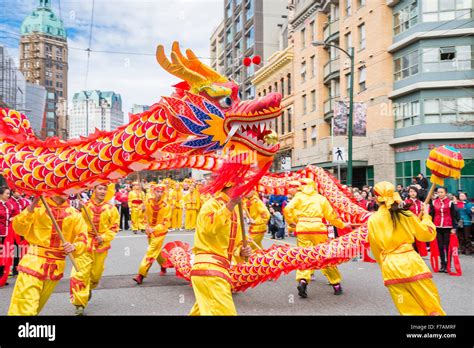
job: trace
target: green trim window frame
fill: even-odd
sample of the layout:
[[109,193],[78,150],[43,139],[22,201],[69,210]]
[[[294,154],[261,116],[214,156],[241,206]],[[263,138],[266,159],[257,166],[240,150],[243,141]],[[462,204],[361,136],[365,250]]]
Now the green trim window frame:
[[400,184],[405,187],[410,185],[412,181],[412,177],[418,175],[421,171],[421,160],[414,160],[412,161],[396,162],[396,185]]
[[405,7],[394,13],[393,18],[393,29],[394,35],[397,35],[412,27],[418,23],[418,4],[416,0],[410,4]]
[[457,71],[469,70],[474,69],[474,45],[464,45],[462,46],[451,46],[441,47],[423,48],[422,53],[422,72],[434,72]]
[[393,103],[393,112],[395,123],[395,128],[397,129],[417,125],[421,123],[420,116],[420,104],[418,100],[404,103]]
[[468,122],[474,120],[474,97],[462,97],[458,98],[441,98],[425,99],[423,100],[424,122],[426,124],[447,123]]
[[422,5],[422,18],[423,22],[429,22],[446,21],[467,19],[471,19],[472,17],[473,0],[423,0]]
[[368,166],[366,169],[366,181],[368,186],[374,187],[374,167],[372,166]]
[[409,52],[402,56],[398,58],[394,59],[394,76],[395,82],[411,76],[415,75],[419,73],[419,53],[418,49],[413,51]]

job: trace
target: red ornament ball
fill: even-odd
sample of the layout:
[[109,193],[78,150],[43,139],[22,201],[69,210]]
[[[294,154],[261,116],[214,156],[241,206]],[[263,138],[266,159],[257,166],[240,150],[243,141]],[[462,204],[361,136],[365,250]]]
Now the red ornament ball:
[[252,62],[256,65],[259,65],[261,62],[261,57],[258,55],[257,55],[252,58]]
[[250,57],[245,57],[243,60],[244,67],[245,66],[247,67],[250,66],[252,61]]

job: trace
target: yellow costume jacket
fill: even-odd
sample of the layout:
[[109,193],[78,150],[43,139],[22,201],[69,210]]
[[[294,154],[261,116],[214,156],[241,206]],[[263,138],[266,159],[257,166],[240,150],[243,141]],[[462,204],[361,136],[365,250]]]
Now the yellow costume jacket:
[[270,218],[270,214],[269,211],[263,202],[258,196],[258,194],[254,194],[251,198],[247,199],[245,203],[249,217],[254,221],[250,226],[250,232],[262,232],[266,231],[268,222]]
[[[25,238],[29,245],[28,252],[21,260],[18,267],[18,270],[33,276],[41,280],[49,280],[56,281],[60,280],[63,276],[66,255],[62,246],[61,240],[53,225],[52,221],[48,215],[44,206],[40,202],[31,214],[26,208],[13,219],[13,228],[16,234]],[[74,245],[76,249],[73,254],[76,258],[83,253],[86,249],[88,241],[87,234],[87,226],[80,213],[66,202],[59,206],[51,199],[46,200],[51,209],[52,213],[60,227],[66,241]]]
[[87,223],[89,239],[88,251],[103,252],[110,249],[111,241],[115,238],[116,234],[119,230],[120,216],[116,207],[104,201],[102,204],[98,204],[92,199],[85,204],[84,209],[86,209],[96,229],[104,241],[99,246],[95,237],[95,233],[86,216],[86,212],[82,211],[83,218]]
[[232,212],[227,209],[226,205],[230,198],[224,193],[220,192],[206,202],[202,207],[197,219],[197,223],[193,251],[195,255],[191,276],[217,276],[225,279],[230,282],[230,277],[228,271],[231,261],[238,262],[244,261],[240,257],[240,253],[242,245],[242,235],[237,205]]
[[427,278],[432,278],[432,274],[425,263],[414,250],[412,245],[416,239],[423,242],[428,242],[433,241],[436,237],[436,228],[432,221],[430,215],[423,215],[421,220],[409,211],[405,212],[406,216],[399,214],[399,217],[394,228],[390,213],[386,206],[381,205],[378,211],[371,216],[368,221],[369,240],[371,249],[376,260],[381,267],[384,283],[386,285],[409,282]]
[[145,193],[141,190],[137,191],[133,190],[129,192],[128,199],[129,208],[132,209],[136,209],[140,207],[145,201]]
[[294,197],[286,206],[283,211],[287,224],[296,224],[296,234],[327,234],[327,228],[322,219],[324,218],[330,223],[338,228],[344,228],[344,223],[333,209],[328,200],[323,196],[317,193],[314,187],[308,185],[303,188],[301,192],[296,193]]
[[171,219],[172,207],[168,200],[163,196],[157,203],[153,197],[147,200],[146,205],[145,215],[148,226],[153,228],[153,234],[149,237],[157,237],[161,235],[166,234],[171,224]]
[[192,192],[188,192],[184,197],[184,202],[186,210],[199,210],[201,205],[200,202],[200,196],[199,191],[195,190]]

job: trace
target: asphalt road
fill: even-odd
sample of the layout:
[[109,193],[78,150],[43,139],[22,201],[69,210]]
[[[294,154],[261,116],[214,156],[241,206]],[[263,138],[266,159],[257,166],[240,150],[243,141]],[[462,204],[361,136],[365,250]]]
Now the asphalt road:
[[[294,272],[282,276],[276,281],[267,282],[245,292],[234,294],[234,300],[238,313],[242,315],[398,315],[387,290],[383,284],[379,267],[375,264],[360,262],[349,262],[339,266],[343,279],[344,295],[335,296],[332,289],[320,272],[316,272],[316,280],[309,285],[307,299],[300,299],[297,294]],[[119,233],[114,241],[107,260],[104,275],[98,288],[93,292],[93,296],[86,310],[86,315],[187,315],[194,303],[194,295],[189,283],[176,277],[173,269],[165,276],[159,276],[159,267],[156,263],[152,268],[149,276],[141,286],[136,285],[132,278],[136,273],[147,246],[146,237],[126,231]],[[460,277],[450,276],[446,274],[434,274],[434,280],[438,288],[444,308],[448,315],[474,315],[474,302],[471,297],[474,286],[474,257],[461,255],[461,263],[464,274]],[[40,315],[74,315],[74,308],[69,302],[69,268]],[[14,282],[14,277],[8,286],[0,289],[0,316],[7,313]],[[169,232],[166,241],[180,240],[193,245],[193,232]],[[268,247],[276,241],[265,237],[264,247]],[[295,244],[295,238],[288,238],[284,241]]]

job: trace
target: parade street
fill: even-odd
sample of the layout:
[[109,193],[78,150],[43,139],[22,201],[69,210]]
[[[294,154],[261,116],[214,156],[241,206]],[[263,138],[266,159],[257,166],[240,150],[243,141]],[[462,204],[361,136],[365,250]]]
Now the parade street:
[[[276,281],[269,281],[245,292],[234,294],[234,301],[239,315],[398,315],[388,291],[383,285],[379,265],[352,261],[339,266],[343,277],[344,295],[335,296],[332,289],[320,272],[316,272],[316,280],[308,285],[308,299],[299,299],[297,292],[294,272],[282,276]],[[131,231],[119,232],[112,245],[105,267],[104,275],[89,304],[85,311],[85,315],[187,315],[195,301],[192,289],[188,282],[175,276],[174,270],[168,270],[167,276],[158,276],[159,266],[154,263],[149,276],[140,287],[132,279],[145,252],[147,243],[145,234],[134,235]],[[474,308],[471,289],[474,285],[474,257],[462,255],[460,259],[463,275],[459,277],[441,273],[434,273],[434,280],[438,288],[443,307],[448,315],[472,315]],[[40,315],[74,315],[75,308],[69,303],[69,285],[70,263],[68,269]],[[0,289],[0,314],[6,316],[15,278],[10,278],[10,285]],[[193,244],[193,232],[169,232],[165,242],[179,240]],[[280,243],[280,240],[272,240],[267,233],[263,245],[268,248],[272,243]],[[295,244],[295,238],[287,238],[284,242]]]

